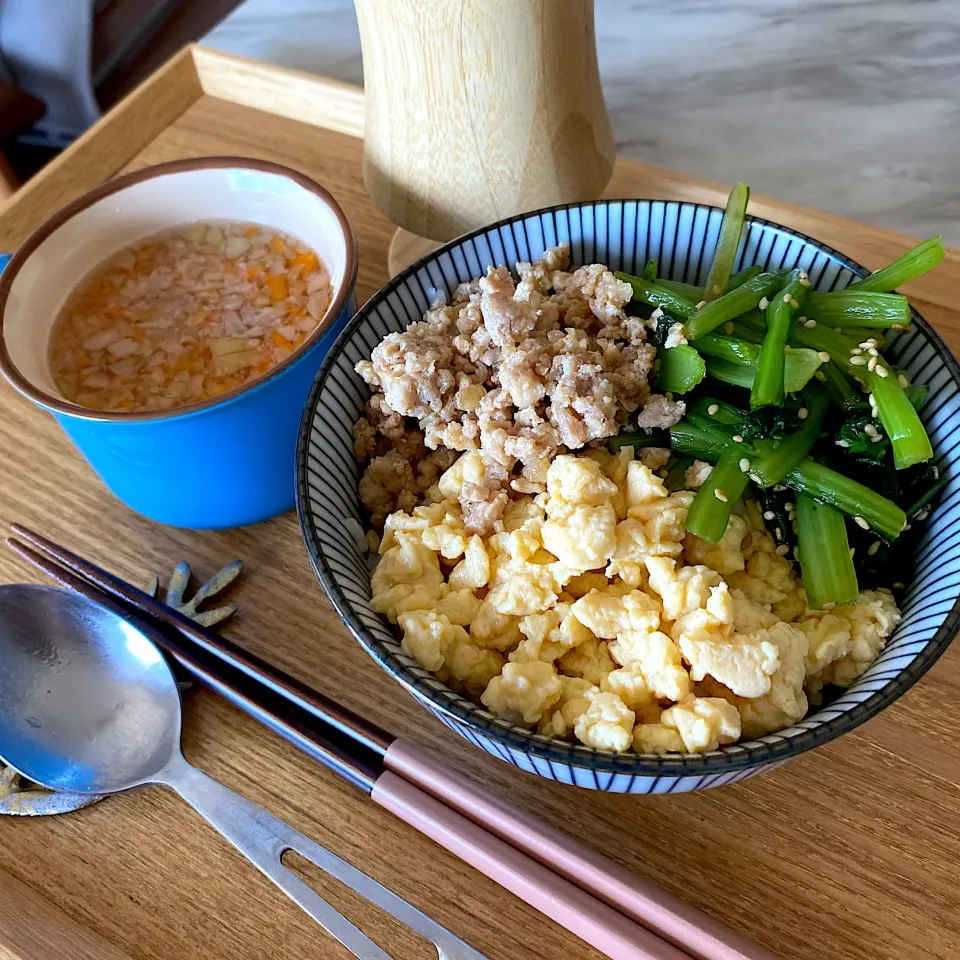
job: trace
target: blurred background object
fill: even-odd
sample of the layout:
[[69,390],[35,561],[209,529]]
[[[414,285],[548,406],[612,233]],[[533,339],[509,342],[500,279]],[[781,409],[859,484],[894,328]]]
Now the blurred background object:
[[[365,187],[378,210],[401,228],[392,242],[387,264],[393,275],[423,253],[409,248],[414,237],[444,242],[508,216],[542,207],[598,198],[610,179],[616,153],[600,84],[594,36],[594,0],[450,0],[424,5],[423,0],[355,0],[364,57],[365,106],[363,175]],[[452,145],[461,145],[455,164],[449,161]],[[459,33],[463,34],[455,45],[448,40]]]
[[[736,0],[726,4],[699,0],[595,0],[595,19],[601,79],[618,152],[633,159],[727,184],[744,179],[760,192],[914,235],[941,233],[949,244],[960,245],[960,123],[960,4],[955,0]],[[0,0],[0,79],[42,99],[24,82],[32,60],[14,49],[18,31],[7,22],[24,10],[43,25],[39,41],[60,50],[54,32],[60,32],[71,57],[89,56],[89,87],[96,111],[107,108],[185,43],[195,39],[223,50],[361,84],[360,39],[352,0]],[[12,142],[5,117],[0,116],[0,145],[22,177],[54,153],[53,131],[82,130],[91,100],[79,92],[72,117],[47,102],[48,124]],[[64,23],[86,13],[88,27],[67,33]]]
[[199,38],[239,5],[240,0],[0,0],[0,152],[0,200],[21,180],[27,179],[185,44]]
[[[954,0],[745,0],[595,0],[595,20],[601,80],[619,155],[725,184],[746,180],[757,192],[919,236],[942,233],[946,242],[960,246],[960,4]],[[202,41],[219,49],[357,83],[362,82],[360,43],[352,0],[246,0]]]

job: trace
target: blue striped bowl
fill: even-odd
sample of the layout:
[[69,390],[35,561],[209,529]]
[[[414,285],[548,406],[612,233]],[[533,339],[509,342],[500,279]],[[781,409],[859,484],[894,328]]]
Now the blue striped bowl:
[[[506,220],[460,238],[415,263],[389,283],[358,312],[330,350],[314,384],[301,425],[297,457],[297,500],[303,535],[320,582],[341,617],[370,655],[439,719],[471,743],[523,769],[553,779],[599,790],[648,794],[702,789],[745,779],[848,732],[883,709],[911,687],[947,648],[960,623],[960,471],[953,469],[960,441],[950,435],[960,427],[960,367],[940,338],[916,312],[911,333],[894,336],[886,354],[916,382],[931,387],[921,413],[936,451],[936,464],[950,479],[913,557],[916,573],[903,601],[903,620],[880,657],[857,683],[836,700],[788,730],[698,756],[617,756],[553,739],[512,726],[446,687],[404,654],[393,628],[370,608],[370,582],[365,546],[358,536],[362,515],[357,490],[360,472],[352,454],[352,430],[369,392],[354,368],[385,335],[420,319],[438,290],[448,294],[460,283],[484,273],[487,265],[531,261],[557,242],[568,241],[575,265],[598,261],[635,274],[650,256],[657,258],[662,276],[703,285],[716,240],[723,211],[698,204],[642,200],[613,200],[553,208]],[[860,265],[815,240],[767,221],[749,218],[737,265],[759,263],[770,269],[803,266],[817,290],[839,289],[866,272]]]

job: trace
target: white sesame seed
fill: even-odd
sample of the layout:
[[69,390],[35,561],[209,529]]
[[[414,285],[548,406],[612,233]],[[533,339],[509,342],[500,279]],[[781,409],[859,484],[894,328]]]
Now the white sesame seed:
[[720,295],[722,292],[721,286],[718,284],[714,284],[711,288],[711,292],[716,296]]
[[801,276],[799,280],[800,285],[806,288],[810,286],[810,281],[805,277]]
[[707,411],[710,416],[715,415],[719,410],[719,404],[710,404]]
[[707,301],[703,300],[701,300],[695,305],[695,309],[699,310],[705,306]]
[[901,373],[898,377],[898,382],[901,387],[905,388],[909,386],[909,382],[906,376]]
[[742,443],[744,442],[744,438],[740,435],[733,435],[732,438],[733,441],[738,443]]
[[868,522],[861,516],[858,515],[853,518],[856,524],[865,530],[870,528]]
[[778,526],[774,532],[775,536],[778,541],[783,539],[783,535],[781,530]]
[[858,355],[862,353],[863,351],[861,347],[854,347],[856,348],[851,348],[851,352],[850,350],[851,355]]
[[818,358],[824,363],[829,362],[831,358],[830,354],[826,351],[818,351]]
[[804,323],[805,328],[813,328],[817,326],[817,321],[814,319],[807,319]]
[[826,374],[819,370],[817,370],[814,375],[816,379],[822,382],[826,382],[827,378]]
[[786,485],[780,484],[775,484],[773,488],[774,492],[782,492],[787,489]]
[[782,301],[789,304],[792,298],[791,297],[789,293],[788,294],[784,294],[782,298]]
[[852,547],[850,548],[849,549],[849,555],[852,560],[854,556],[856,548]]
[[783,349],[784,355],[786,355],[790,353],[792,349],[790,345],[788,344],[786,345],[785,345]]
[[772,511],[768,510],[763,513],[763,518],[766,520],[771,520],[775,519],[776,514]]
[[889,372],[887,368],[882,366],[877,366],[876,371],[875,371],[878,376],[882,378],[886,378]]
[[872,556],[876,554],[880,547],[880,541],[878,540],[872,543],[868,548],[868,555]]
[[892,324],[891,329],[897,332],[902,332],[907,329],[904,325],[900,324]]
[[892,584],[892,587],[899,590],[904,589],[905,586],[904,583],[897,581]]
[[859,356],[852,356],[850,359],[850,364],[857,366],[862,366],[866,365],[868,361],[865,357]]
[[932,473],[935,480],[939,479],[939,468],[934,464],[931,468]]
[[739,462],[739,467],[741,472],[745,473],[749,472],[750,466],[750,461],[746,458],[742,458]]
[[797,413],[799,419],[803,420],[807,418],[809,412],[807,408],[801,406]]
[[799,309],[799,302],[795,298],[791,296],[788,300],[789,305],[794,309]]
[[874,347],[870,347],[867,351],[870,356],[875,358],[879,356],[878,350]]
[[836,601],[828,601],[823,604],[823,610],[829,610],[833,609],[836,605]]
[[765,296],[759,302],[758,306],[760,310],[765,310],[769,305],[769,301]]
[[715,497],[720,501],[726,503],[728,502],[728,497],[722,489],[716,488],[714,492]]
[[[792,532],[796,535],[798,532],[798,523],[795,517],[791,517],[791,526]],[[799,555],[795,550],[795,554],[799,560]]]
[[786,502],[784,506],[785,506],[785,510],[789,513],[793,512],[795,509],[795,504],[791,502]]
[[903,528],[901,532],[905,532],[909,531],[912,527],[911,523],[906,523]]
[[846,449],[850,446],[849,442],[842,439],[835,440],[836,445]]
[[733,321],[727,321],[724,326],[725,333],[728,335],[732,335],[735,329]]
[[775,548],[775,553],[781,556],[786,556],[789,552],[789,547],[783,544]]
[[806,322],[808,318],[804,315],[797,315],[796,319],[798,323],[803,324]]
[[867,364],[868,372],[872,372],[876,369],[877,363],[877,356],[871,356]]
[[872,392],[867,394],[867,396],[871,407],[877,407],[877,402]]
[[859,348],[867,349],[876,345],[876,342],[871,338],[859,343]]
[[876,427],[872,424],[868,424],[864,427],[864,431],[870,436],[878,436],[879,433]]
[[884,439],[883,436],[879,434],[875,436],[871,436],[870,441],[871,443],[875,443],[880,442]]

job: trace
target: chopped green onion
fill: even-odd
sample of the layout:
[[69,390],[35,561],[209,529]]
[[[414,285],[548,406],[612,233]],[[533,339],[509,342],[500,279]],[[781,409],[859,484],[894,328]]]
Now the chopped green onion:
[[659,391],[685,394],[701,382],[706,372],[706,366],[700,354],[692,347],[682,344],[677,346],[660,350],[658,354],[660,366],[657,378]]
[[830,293],[812,292],[807,298],[804,310],[807,316],[830,327],[865,328],[909,327],[911,320],[910,308],[906,296],[890,293],[868,292],[847,289]]
[[760,487],[766,488],[782,482],[789,472],[810,453],[818,437],[829,403],[827,392],[811,384],[804,392],[803,398],[807,412],[800,429],[781,440],[774,448],[754,458],[751,467],[751,476]]
[[617,279],[630,283],[635,297],[640,300],[653,306],[658,306],[685,319],[693,316],[696,312],[696,305],[684,297],[656,284],[628,274],[616,272]]
[[855,280],[845,289],[862,291],[885,292],[894,290],[940,263],[945,253],[940,237],[933,237],[918,244],[902,256],[886,267],[873,273],[868,277]]
[[791,322],[806,294],[806,274],[797,268],[791,274],[787,283],[770,301],[766,309],[766,333],[760,350],[755,379],[751,389],[750,405],[752,409],[770,405],[781,406],[785,398],[785,350]]
[[881,422],[891,442],[896,469],[900,470],[931,459],[933,452],[928,435],[916,411],[898,381],[896,374],[881,361],[867,375],[867,384],[873,396]]
[[750,279],[734,290],[728,292],[696,311],[694,316],[686,322],[688,339],[692,340],[700,338],[726,322],[731,321],[757,307],[762,299],[769,296],[782,285],[784,275],[780,273],[762,273]]
[[708,477],[700,487],[687,515],[686,526],[687,531],[710,542],[718,542],[724,534],[733,508],[743,495],[749,480],[748,473],[742,468],[743,452],[731,449],[721,455]]
[[728,197],[721,224],[717,243],[705,286],[704,300],[713,301],[724,293],[731,275],[744,224],[746,210],[750,195],[750,188],[746,183],[740,182],[733,187]]
[[851,555],[844,517],[839,511],[801,493],[796,499],[798,548],[803,584],[809,607],[813,609],[822,609],[829,604],[841,604],[855,602],[859,595],[857,579]]

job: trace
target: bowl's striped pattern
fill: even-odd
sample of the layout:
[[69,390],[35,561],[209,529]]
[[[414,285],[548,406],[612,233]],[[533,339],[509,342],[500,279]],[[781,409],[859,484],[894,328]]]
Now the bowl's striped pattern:
[[[932,664],[951,641],[960,620],[960,473],[953,467],[960,454],[960,439],[952,436],[960,422],[960,367],[939,338],[916,313],[913,331],[895,337],[886,353],[914,382],[931,386],[921,412],[937,454],[937,465],[951,479],[929,521],[915,558],[916,576],[903,602],[904,619],[886,649],[859,682],[836,700],[791,728],[755,741],[726,746],[710,754],[689,757],[617,756],[554,740],[508,724],[448,689],[404,654],[390,625],[370,609],[369,566],[360,530],[359,471],[352,454],[352,428],[369,392],[353,368],[386,335],[420,318],[434,299],[486,271],[487,265],[532,260],[559,241],[570,242],[573,263],[605,262],[612,268],[638,273],[650,256],[658,259],[661,275],[701,285],[705,280],[723,211],[698,204],[627,199],[557,207],[504,221],[466,236],[425,257],[396,277],[361,309],[331,349],[313,387],[302,421],[297,461],[298,507],[305,540],[318,577],[334,606],[371,656],[452,729],[482,749],[541,776],[587,787],[618,792],[657,793],[706,788],[743,779],[842,734],[868,719],[907,690]],[[737,264],[760,263],[768,269],[801,266],[808,271],[814,290],[839,289],[864,269],[825,245],[766,221],[750,217]]]

